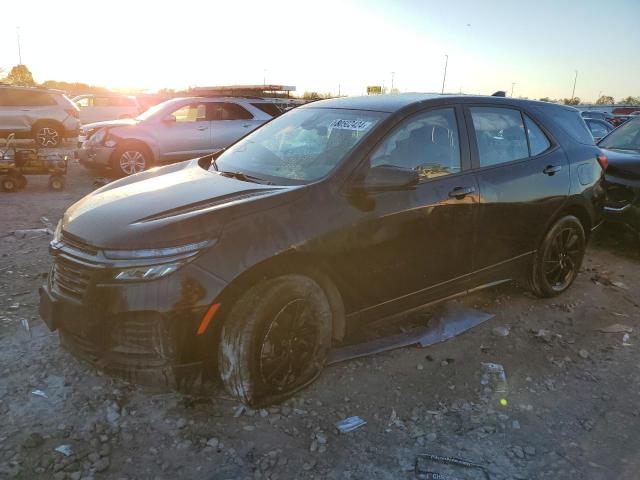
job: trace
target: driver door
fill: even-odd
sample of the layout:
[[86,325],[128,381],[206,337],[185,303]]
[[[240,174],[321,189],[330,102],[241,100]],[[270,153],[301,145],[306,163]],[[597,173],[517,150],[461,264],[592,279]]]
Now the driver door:
[[367,285],[368,298],[367,303],[375,308],[381,307],[385,314],[423,304],[431,298],[437,298],[456,288],[454,281],[471,272],[473,239],[478,198],[478,191],[475,175],[467,171],[470,161],[462,112],[459,108],[451,106],[417,113],[404,120],[379,144],[369,159],[369,166],[388,165],[419,171],[421,181],[414,189],[373,193],[368,193],[370,210],[352,231],[355,248],[337,262],[337,268],[356,285]]
[[206,103],[193,103],[179,108],[170,114],[176,119],[161,120],[157,136],[160,152],[160,157],[163,162],[180,161],[205,155],[214,151],[211,140],[211,122],[207,116]]

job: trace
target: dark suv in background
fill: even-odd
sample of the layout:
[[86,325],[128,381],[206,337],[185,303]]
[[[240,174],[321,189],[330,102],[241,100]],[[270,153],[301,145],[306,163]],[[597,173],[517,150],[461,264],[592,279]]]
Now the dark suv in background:
[[58,147],[65,138],[76,138],[79,133],[80,124],[78,107],[65,96],[63,92],[48,89],[0,85],[0,136],[5,137],[14,132],[17,138],[32,138],[39,147]]
[[51,247],[55,263],[41,293],[41,315],[50,328],[59,329],[61,340],[73,352],[110,370],[144,382],[153,370],[178,386],[217,369],[226,389],[237,398],[255,406],[277,401],[308,384],[320,374],[332,343],[340,342],[348,329],[438,300],[513,279],[524,279],[536,295],[546,297],[563,293],[577,277],[591,230],[598,225],[603,195],[601,184],[605,162],[577,110],[556,104],[492,97],[410,95],[330,99],[303,106],[276,118],[222,152],[191,161],[151,170],[111,183],[70,206],[59,224]]

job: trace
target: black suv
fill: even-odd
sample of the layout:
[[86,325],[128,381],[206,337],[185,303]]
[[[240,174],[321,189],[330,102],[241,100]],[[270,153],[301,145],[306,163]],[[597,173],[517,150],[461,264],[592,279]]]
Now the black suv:
[[577,109],[552,104],[492,97],[409,95],[331,99],[300,107],[277,118],[218,154],[149,171],[106,185],[68,208],[50,245],[55,262],[41,294],[41,315],[50,328],[60,330],[61,341],[76,354],[138,381],[146,381],[154,371],[180,385],[216,368],[229,393],[254,406],[277,401],[308,384],[321,373],[329,348],[344,337],[346,329],[463,292],[523,276],[538,296],[555,296],[568,288],[578,273],[589,234],[597,224],[602,196],[603,159]]

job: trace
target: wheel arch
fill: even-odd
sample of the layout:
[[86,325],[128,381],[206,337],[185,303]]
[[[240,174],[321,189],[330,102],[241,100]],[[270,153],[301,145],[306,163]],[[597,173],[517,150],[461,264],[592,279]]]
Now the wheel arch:
[[229,311],[240,296],[255,284],[280,276],[288,274],[300,274],[310,277],[323,289],[331,306],[332,316],[332,338],[338,342],[344,337],[346,328],[346,318],[343,298],[333,274],[321,257],[312,254],[297,252],[287,252],[264,260],[252,266],[237,276],[221,291],[213,302],[221,304],[220,313],[221,321],[217,323],[217,335],[223,324]]
[[593,224],[592,218],[587,208],[577,200],[575,200],[567,203],[560,208],[556,213],[547,223],[538,238],[537,245],[541,243],[547,233],[560,218],[569,215],[575,216],[580,222],[584,230],[586,239],[588,239],[594,225]]
[[64,135],[65,129],[64,125],[60,121],[53,119],[39,119],[34,122],[32,126],[31,131],[35,134],[37,130],[40,126],[47,125],[52,125],[56,127],[59,131],[62,137]]

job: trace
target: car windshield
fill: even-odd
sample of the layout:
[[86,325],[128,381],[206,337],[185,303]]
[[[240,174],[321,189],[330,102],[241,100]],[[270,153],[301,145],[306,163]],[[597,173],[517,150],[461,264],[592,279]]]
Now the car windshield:
[[317,180],[327,175],[373,128],[386,114],[377,112],[341,109],[304,108],[291,111],[275,119],[234,145],[222,154],[211,167],[220,171],[240,173],[284,184],[302,184]]
[[136,120],[143,121],[149,119],[157,113],[163,110],[170,104],[176,103],[180,103],[183,99],[171,99],[151,107],[147,110],[141,114],[136,117]]
[[640,150],[640,118],[628,121],[613,131],[599,143],[599,146],[603,148],[625,150]]

